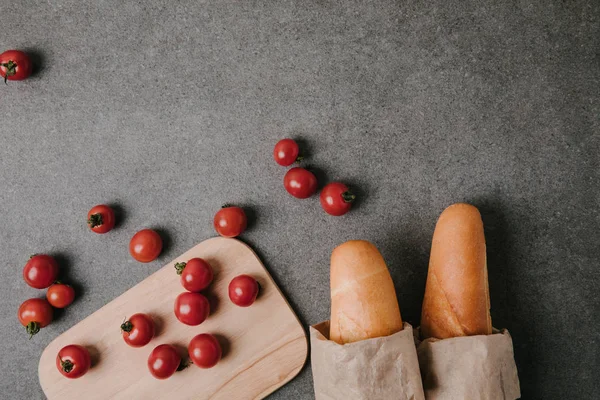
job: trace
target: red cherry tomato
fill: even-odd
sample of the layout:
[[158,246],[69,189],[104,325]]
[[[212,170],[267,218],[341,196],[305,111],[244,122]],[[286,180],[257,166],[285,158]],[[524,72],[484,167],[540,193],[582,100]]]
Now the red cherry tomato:
[[219,361],[221,359],[222,353],[221,347],[217,339],[212,335],[204,333],[206,334],[200,334],[192,338],[188,346],[188,353],[191,361],[200,368],[210,368],[216,365]]
[[241,307],[247,307],[253,304],[258,294],[259,288],[258,282],[250,276],[246,275],[239,275],[230,282],[228,290],[230,300],[235,304]]
[[9,50],[0,54],[0,76],[3,77],[5,82],[8,80],[23,80],[29,77],[32,71],[32,64],[28,55],[22,51],[16,50]]
[[273,155],[274,153],[274,158],[277,163],[282,166],[288,166],[293,164],[293,163],[302,159],[299,155],[299,146],[294,140],[290,139],[282,139],[275,145]]
[[26,264],[23,270],[23,277],[26,283],[33,288],[40,289],[46,288],[56,281],[59,271],[58,264],[54,258],[48,255],[33,255]]
[[44,328],[51,323],[53,315],[53,311],[51,305],[45,299],[33,298],[27,300],[20,305],[18,312],[18,318],[22,325],[26,327],[26,331],[30,335],[30,339],[34,335],[39,332],[40,328]]
[[142,313],[138,313],[131,316],[128,320],[121,324],[122,335],[125,342],[132,347],[140,347],[144,346],[150,342],[154,336],[155,332],[155,329],[153,321],[148,315]]
[[323,209],[329,214],[335,216],[340,216],[345,214],[350,210],[352,202],[355,200],[356,196],[352,194],[347,186],[338,182],[334,182],[326,185],[322,190],[320,196],[320,201]]
[[106,233],[113,229],[115,222],[115,215],[113,209],[106,205],[97,205],[92,208],[88,213],[87,218],[87,222],[91,230],[97,233],[102,234]]
[[191,292],[200,292],[209,286],[213,279],[213,272],[211,266],[204,260],[200,258],[193,258],[186,262],[176,263],[175,266],[177,273],[181,275],[181,285],[187,290]]
[[129,250],[132,257],[138,261],[145,263],[155,260],[159,255],[162,249],[162,239],[156,231],[149,229],[143,229],[135,234],[132,238],[129,245]]
[[69,345],[62,348],[59,352],[56,359],[56,366],[60,373],[67,378],[74,379],[81,377],[88,371],[91,366],[91,358],[89,352],[85,347],[78,345]]
[[167,344],[163,344],[156,347],[149,355],[147,363],[150,372],[156,379],[165,379],[171,376],[180,368],[181,358],[176,349],[171,345]]
[[210,307],[209,302],[206,297],[199,293],[185,292],[179,295],[175,300],[174,311],[178,320],[187,325],[191,325],[193,326],[201,324],[208,316],[210,312]]
[[60,283],[56,283],[49,287],[46,296],[48,301],[53,307],[58,308],[64,308],[71,304],[74,300],[75,296],[75,291],[71,286],[64,284]]
[[291,195],[297,198],[304,199],[313,195],[317,189],[317,179],[313,173],[303,168],[296,167],[287,171],[286,175],[284,177],[284,187]]
[[224,237],[229,237],[229,238],[238,236],[247,228],[247,218],[243,209],[239,207],[227,207],[227,206],[220,209],[216,214],[214,218],[214,227],[218,234]]

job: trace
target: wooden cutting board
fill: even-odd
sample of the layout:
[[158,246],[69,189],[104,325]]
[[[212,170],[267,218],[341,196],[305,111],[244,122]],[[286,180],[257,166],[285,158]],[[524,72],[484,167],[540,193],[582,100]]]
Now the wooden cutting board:
[[[39,362],[39,377],[42,388],[48,399],[128,399],[261,399],[291,380],[300,371],[307,357],[307,340],[303,327],[255,253],[245,244],[237,240],[217,237],[200,243],[58,337],[44,351]],[[156,380],[147,369],[147,357],[155,346],[165,343],[174,344],[185,356],[188,343],[194,335],[205,332],[215,334],[222,344],[224,353],[221,362],[211,369],[201,369],[193,365],[165,380]],[[174,268],[175,262],[186,261],[194,257],[202,257],[210,263],[215,273],[215,278],[206,295],[211,302],[211,315],[199,326],[187,326],[177,320],[173,311],[175,297],[184,291]],[[92,356],[92,367],[86,375],[78,379],[67,379],[58,372],[55,364],[58,351],[67,344],[79,344],[88,348]],[[157,325],[157,336],[143,348],[132,348],[125,344],[120,333],[120,325],[125,317],[140,312],[151,315]],[[238,274],[247,274],[256,278],[262,287],[257,301],[248,308],[237,307],[230,302],[227,292],[229,281]]]

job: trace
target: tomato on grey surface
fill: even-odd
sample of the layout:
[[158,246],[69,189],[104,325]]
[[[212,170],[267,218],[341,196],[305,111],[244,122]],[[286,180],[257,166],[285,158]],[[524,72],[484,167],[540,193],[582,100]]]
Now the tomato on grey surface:
[[96,205],[88,212],[87,217],[87,222],[91,230],[97,233],[102,234],[106,233],[113,229],[115,225],[115,215],[114,210],[110,207],[106,205]]
[[304,199],[313,195],[317,190],[318,185],[316,176],[311,172],[306,169],[298,167],[296,167],[287,171],[284,177],[284,186],[288,193],[297,198]]
[[180,262],[175,264],[175,269],[177,270],[177,274],[181,275],[181,285],[187,290],[191,292],[200,292],[209,286],[213,279],[213,271],[210,265],[204,259],[198,258],[193,258],[186,262]]
[[32,72],[32,65],[30,57],[25,52],[18,50],[9,50],[0,54],[0,75],[6,83],[7,80],[15,80],[13,81],[23,80],[29,77]]
[[216,213],[213,222],[214,227],[218,234],[221,236],[230,238],[238,236],[243,233],[247,226],[247,217],[244,211],[241,207],[229,206],[224,206]]
[[23,268],[23,278],[28,285],[37,289],[43,289],[48,287],[56,281],[59,270],[58,264],[54,258],[48,255],[40,254],[31,257]]
[[302,159],[299,155],[300,152],[298,144],[292,139],[282,139],[275,145],[273,153],[274,158],[277,163],[282,166],[288,166]]
[[210,312],[210,305],[208,300],[203,294],[192,292],[184,292],[177,296],[174,306],[174,312],[178,320],[184,324],[193,326],[201,324],[208,316]]
[[233,278],[228,287],[228,292],[230,300],[235,304],[241,307],[247,307],[252,305],[256,299],[259,291],[259,286],[257,280],[250,276],[244,274]]
[[181,362],[181,357],[174,346],[167,344],[162,344],[153,349],[148,358],[147,364],[150,372],[156,379],[166,379],[173,375],[178,369],[182,369]]
[[41,328],[44,328],[51,323],[53,316],[53,310],[47,299],[33,298],[27,300],[20,305],[18,312],[18,318],[22,325],[26,327],[26,331],[31,337],[39,332]]
[[339,182],[334,182],[326,185],[322,190],[320,194],[320,201],[323,209],[329,214],[335,216],[340,216],[345,214],[350,210],[352,203],[356,197],[349,189],[347,186]]
[[48,301],[53,307],[58,308],[64,308],[70,305],[74,300],[75,296],[75,292],[73,288],[69,285],[57,282],[49,287],[47,292],[46,297]]
[[140,347],[144,346],[150,342],[154,336],[155,332],[155,326],[151,317],[143,313],[136,313],[124,322],[121,325],[122,336],[125,342],[132,347]]
[[132,257],[138,261],[145,263],[155,260],[160,254],[162,250],[162,240],[159,234],[155,231],[151,229],[143,229],[135,234],[132,238],[129,245],[129,250]]
[[188,346],[188,353],[191,361],[200,368],[211,368],[217,364],[221,358],[222,354],[221,346],[215,336],[205,333],[193,337]]
[[73,344],[63,347],[58,354],[56,360],[56,366],[60,373],[64,376],[71,379],[75,379],[85,375],[91,366],[91,358],[88,350],[82,346]]

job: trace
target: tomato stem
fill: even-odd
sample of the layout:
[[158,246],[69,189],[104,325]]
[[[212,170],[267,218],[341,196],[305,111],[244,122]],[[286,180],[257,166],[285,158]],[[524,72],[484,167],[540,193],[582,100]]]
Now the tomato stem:
[[187,264],[184,262],[179,262],[174,265],[176,266],[174,266],[177,271],[177,274],[180,275],[181,275],[184,269]]
[[26,332],[30,335],[29,339],[30,339],[36,334],[40,331],[40,325],[36,322],[32,321],[28,323],[26,327]]
[[342,197],[345,203],[352,203],[356,198],[356,197],[352,192],[348,191],[347,191],[343,193],[342,192]]
[[181,360],[179,365],[177,369],[177,371],[181,371],[185,369],[193,363],[191,360]]
[[95,213],[97,214],[92,214],[87,222],[90,226],[92,228],[94,228],[103,224],[103,219],[101,214],[99,213]]
[[0,64],[2,66],[6,68],[4,78],[5,84],[7,84],[8,77],[16,74],[16,69],[17,65],[14,61],[10,60],[6,63]]
[[74,364],[69,360],[63,361],[63,359],[61,358],[59,358],[61,365],[62,370],[66,373],[70,373],[72,370],[74,366]]
[[300,161],[304,160],[304,156],[302,155],[298,155],[295,161],[297,163],[302,162]]
[[122,331],[129,333],[133,328],[133,324],[128,320],[124,322],[123,322],[120,327]]

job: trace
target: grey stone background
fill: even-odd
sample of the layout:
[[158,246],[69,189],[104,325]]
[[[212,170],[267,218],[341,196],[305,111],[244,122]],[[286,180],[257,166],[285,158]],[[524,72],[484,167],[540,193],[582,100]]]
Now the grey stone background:
[[[600,147],[600,1],[215,1],[0,1],[0,47],[29,49],[41,67],[31,80],[0,85],[0,248],[1,296],[0,309],[1,399],[43,399],[36,370],[43,347],[60,334],[198,242],[214,235],[211,218],[224,201],[251,208],[256,220],[243,239],[255,248],[306,326],[329,318],[328,258],[333,247],[350,238],[370,239],[380,248],[392,271],[404,319],[418,325],[432,233],[439,213],[452,202],[469,201],[481,209],[486,227],[493,324],[512,332],[524,399],[592,399],[600,390],[598,376]],[[65,279],[75,284],[81,296],[58,319],[30,342],[15,316],[23,300],[44,294],[25,285],[20,272],[30,253],[47,252],[59,256]],[[272,146],[282,137],[300,138],[309,154],[306,164],[318,169],[320,181],[341,180],[355,187],[361,201],[348,216],[331,218],[321,210],[317,197],[302,201],[290,197],[282,187],[285,170],[272,161]],[[159,227],[168,244],[157,262],[142,266],[129,257],[127,246],[131,234],[143,227]],[[86,211],[98,202],[117,205],[122,219],[117,230],[103,236],[92,234],[85,225]],[[308,399],[313,398],[310,366],[271,399]]]

